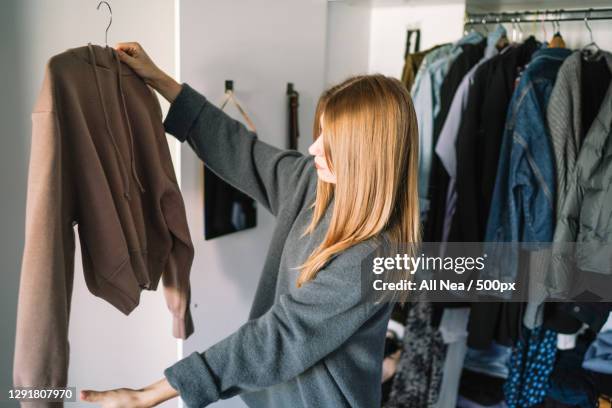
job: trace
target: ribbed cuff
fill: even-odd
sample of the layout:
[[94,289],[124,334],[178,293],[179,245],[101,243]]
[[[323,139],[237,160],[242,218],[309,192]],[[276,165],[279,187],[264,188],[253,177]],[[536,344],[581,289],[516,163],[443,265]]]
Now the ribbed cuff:
[[206,97],[193,89],[187,83],[183,83],[180,91],[176,98],[172,103],[163,124],[166,132],[172,135],[182,142],[186,139],[189,132],[207,101]]
[[187,308],[182,315],[173,315],[173,337],[180,339],[185,339],[189,337],[194,331],[193,320],[189,309]]
[[164,370],[164,374],[171,386],[176,389],[188,408],[201,408],[219,399],[219,394],[211,372],[203,358],[198,352],[193,352],[188,356],[177,362]]

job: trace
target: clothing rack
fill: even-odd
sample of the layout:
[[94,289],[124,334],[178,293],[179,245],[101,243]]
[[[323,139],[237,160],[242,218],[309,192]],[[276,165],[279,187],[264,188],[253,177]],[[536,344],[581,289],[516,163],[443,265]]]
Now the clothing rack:
[[511,12],[473,13],[466,13],[465,25],[490,24],[504,23],[541,22],[580,21],[612,20],[612,8],[590,8],[588,9],[573,9],[569,10],[561,9],[532,10]]

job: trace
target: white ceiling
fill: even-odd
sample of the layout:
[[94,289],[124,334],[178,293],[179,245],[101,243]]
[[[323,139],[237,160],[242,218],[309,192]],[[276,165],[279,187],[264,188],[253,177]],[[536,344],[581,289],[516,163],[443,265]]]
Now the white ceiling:
[[557,0],[466,0],[466,10],[470,12],[505,11],[548,9],[562,9],[591,8],[612,7],[612,0],[587,0],[583,1]]
[[606,7],[612,7],[612,0],[586,0],[582,1],[570,0],[328,0],[328,2],[340,2],[353,5],[381,7],[390,6],[408,6],[412,5],[416,6],[446,4],[466,3],[466,10],[470,12],[514,11],[518,10],[555,9],[597,8]]
[[422,6],[427,5],[450,4],[464,4],[466,0],[326,0],[329,2],[339,2],[348,4],[353,5],[365,5],[377,7],[396,6]]

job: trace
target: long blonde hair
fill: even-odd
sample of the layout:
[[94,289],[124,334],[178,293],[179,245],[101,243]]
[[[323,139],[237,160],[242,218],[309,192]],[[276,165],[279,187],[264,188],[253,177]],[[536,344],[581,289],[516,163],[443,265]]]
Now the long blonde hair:
[[298,287],[314,278],[317,274],[333,256],[357,244],[385,232],[392,243],[413,245],[420,243],[420,227],[417,183],[418,163],[418,132],[416,116],[411,98],[405,86],[397,79],[377,74],[354,76],[325,91],[319,100],[315,114],[314,131],[315,139],[324,130],[324,149],[329,168],[336,175],[336,185],[318,180],[312,219],[304,234],[310,234],[322,219],[333,197],[334,204],[329,227],[323,240],[299,268]]

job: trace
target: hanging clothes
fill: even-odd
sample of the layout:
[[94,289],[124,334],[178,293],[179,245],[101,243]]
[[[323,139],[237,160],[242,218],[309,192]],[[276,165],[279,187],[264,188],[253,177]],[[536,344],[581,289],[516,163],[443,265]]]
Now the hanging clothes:
[[[610,71],[605,57],[595,63],[583,61],[580,52],[574,52],[565,62],[561,68],[553,90],[547,112],[547,121],[549,125],[555,159],[557,189],[556,206],[557,219],[553,246],[559,253],[564,251],[561,234],[563,230],[559,228],[558,218],[562,213],[564,204],[571,190],[568,181],[576,170],[576,162],[586,133],[600,108],[610,83]],[[610,309],[609,304],[600,302],[592,303],[554,303],[546,305],[548,317],[544,323],[549,327],[568,333],[577,331],[583,322],[596,331],[603,324]],[[553,272],[550,268],[544,268],[539,262],[533,269],[537,271],[544,269],[543,277],[537,276],[536,281],[544,284],[531,289],[535,300],[528,304],[525,317],[525,324],[534,326],[541,323],[544,307],[543,302],[547,294],[560,296],[570,285],[571,273],[566,269]],[[574,248],[570,245],[567,250]]]
[[[473,45],[462,53],[451,68],[442,88],[442,107],[440,116],[436,121],[436,126],[434,138],[436,156],[434,158],[432,174],[430,178],[430,200],[431,204],[426,224],[424,228],[424,241],[435,242],[445,242],[448,238],[448,232],[456,198],[454,183],[456,168],[456,160],[455,141],[464,108],[467,101],[467,92],[477,66],[498,53],[497,44],[502,36],[506,34],[502,26],[488,34],[484,51],[481,54],[479,45]],[[452,200],[453,204],[449,206],[448,199]]]
[[421,216],[425,218],[429,208],[428,188],[433,149],[433,142],[434,122],[441,108],[441,89],[442,83],[452,64],[463,51],[461,47],[464,44],[474,44],[482,41],[482,37],[479,33],[471,32],[452,46],[443,57],[437,59],[428,66],[423,74],[420,82],[415,82],[415,88],[412,93],[419,129],[419,181],[418,188],[420,200],[420,208]]
[[606,322],[598,334],[593,342],[586,351],[582,367],[585,369],[601,373],[612,375],[612,313],[610,313]]
[[[533,53],[539,48],[539,44],[533,37],[529,37],[525,42],[485,62],[477,69],[468,97],[468,102],[456,141],[457,157],[457,173],[462,175],[456,180],[457,203],[449,235],[449,241],[466,242],[483,242],[485,233],[486,221],[490,206],[508,105],[514,90],[515,80],[518,73],[529,61]],[[518,334],[517,318],[521,313],[521,305],[516,303],[497,304],[489,302],[473,304],[470,316],[468,346],[476,348],[486,348],[494,338],[501,344],[513,344]],[[497,326],[505,329],[503,333],[494,333],[490,329]],[[501,321],[508,316],[510,323],[497,324],[490,323]],[[486,332],[473,329],[477,327],[489,327]]]
[[485,234],[486,218],[488,216],[505,122],[508,105],[514,89],[514,82],[519,70],[527,64],[539,46],[533,37],[529,37],[524,43],[497,56],[482,64],[475,73],[461,127],[457,137],[457,173],[462,175],[457,181],[458,200],[448,241],[465,242],[482,242]]
[[[419,192],[426,188],[423,184],[425,181],[425,168],[428,167],[427,160],[429,153],[429,146],[420,142],[424,137],[432,131],[433,121],[433,108],[434,100],[432,88],[432,80],[429,74],[429,67],[438,61],[445,59],[450,53],[454,45],[448,44],[439,47],[426,55],[417,73],[411,92],[418,124],[419,124]],[[419,193],[419,201],[420,213],[423,218],[427,212],[429,204],[424,195]]]
[[13,377],[15,386],[66,386],[69,358],[68,328],[73,287],[75,242],[73,227],[77,224],[86,284],[91,293],[105,300],[126,315],[136,308],[142,290],[156,290],[161,278],[168,307],[173,317],[173,336],[185,339],[194,331],[189,309],[190,289],[189,275],[194,253],[181,194],[174,172],[162,122],[162,112],[156,96],[137,74],[120,61],[113,48],[90,45],[74,48],[53,57],[48,61],[42,86],[32,113],[32,141],[28,178],[25,242],[19,289]]
[[[552,241],[554,227],[555,189],[555,164],[545,116],[546,109],[558,70],[571,51],[563,48],[546,48],[537,51],[521,75],[520,81],[511,99],[506,120],[506,125],[500,152],[495,185],[485,235],[485,251],[489,257],[487,267],[479,276],[484,279],[495,279],[505,282],[516,282],[518,263],[518,245],[509,248],[502,243],[515,242],[526,242],[529,250],[535,249],[534,243],[546,244]],[[547,265],[545,255],[543,259],[544,269]]]
[[[564,179],[558,184],[564,188],[565,194],[561,193],[559,197],[562,201],[553,240],[556,245],[553,251],[550,268],[545,281],[550,296],[562,296],[568,292],[573,282],[573,268],[577,267],[584,271],[610,275],[612,266],[606,258],[612,249],[601,237],[607,237],[612,231],[607,221],[612,215],[611,207],[605,204],[610,202],[612,190],[610,180],[612,176],[612,163],[603,159],[612,153],[612,142],[610,126],[612,119],[612,83],[608,82],[607,90],[594,121],[589,127],[583,142],[579,143],[582,138],[581,134],[588,124],[583,124],[580,112],[581,101],[586,97],[581,92],[582,55],[576,51],[566,61],[561,68],[560,75],[554,90],[549,111],[549,119],[556,157],[564,155],[559,161],[559,172],[564,174]],[[612,70],[612,54],[603,51],[603,58],[607,65],[608,71]],[[572,248],[561,244],[567,242],[581,242],[576,246],[574,254]],[[574,126],[567,121],[572,120]],[[569,149],[570,154],[564,154]],[[565,124],[569,127],[561,128]]]
[[510,358],[508,379],[504,385],[505,401],[509,408],[528,408],[537,405],[545,400],[549,386],[549,377],[553,370],[556,353],[556,333],[539,327],[532,330],[526,329],[513,350]]
[[483,63],[499,53],[495,45],[497,41],[491,41],[491,37],[489,37],[486,50],[483,57],[463,78],[455,93],[446,119],[436,144],[435,151],[449,178],[447,185],[446,194],[444,201],[444,210],[443,223],[440,241],[444,242],[448,241],[451,223],[455,210],[457,196],[455,187],[456,173],[456,149],[455,147],[457,135],[461,126],[462,118],[467,105],[470,86],[472,85],[474,75],[479,66]]
[[465,403],[477,404],[482,406],[491,407],[504,407],[503,396],[503,385],[505,379],[465,369],[462,374],[457,407],[465,406]]
[[[440,110],[435,118],[431,143],[433,149],[437,143],[443,125],[447,117],[453,97],[460,83],[470,69],[483,57],[487,41],[483,40],[475,44],[461,44],[462,52],[452,63],[442,83],[440,91]],[[437,155],[432,152],[431,166],[428,183],[428,197],[429,207],[423,232],[423,241],[428,242],[440,242],[445,207],[444,202],[448,180],[448,176]]]
[[467,350],[467,325],[469,317],[469,307],[462,307],[460,308],[450,308],[444,309],[439,326],[439,331],[446,346],[446,352],[443,369],[443,375],[440,387],[438,398],[434,408],[455,408],[456,404],[462,371]]
[[418,302],[410,304],[405,325],[406,329],[403,340],[403,349],[397,369],[389,399],[383,407],[388,408],[414,408],[431,407],[436,403],[442,379],[445,350],[444,342],[440,333],[432,324],[433,309],[431,304],[426,302]]
[[426,56],[438,48],[446,44],[440,44],[442,45],[437,45],[426,50],[412,53],[409,53],[406,57],[403,70],[402,69],[401,82],[405,85],[408,90],[411,90],[415,82],[419,69],[424,61]]
[[421,83],[424,78],[426,72],[429,67],[436,61],[449,55],[449,54],[453,47],[453,44],[447,43],[448,44],[443,44],[433,47],[431,51],[427,52],[420,65],[419,66],[415,76],[414,82],[410,90],[411,95],[414,97],[419,91]]
[[[583,123],[581,109],[584,99],[591,99],[582,94],[582,57],[580,52],[574,52],[561,67],[558,80],[553,91],[548,111],[548,116],[557,166],[557,182],[559,189],[557,208],[559,213],[553,242],[576,242],[580,230],[567,222],[569,216],[578,216],[577,212],[582,204],[582,199],[577,190],[579,185],[584,188],[589,186],[588,180],[584,180],[584,176],[593,176],[592,170],[577,179],[577,167],[592,169],[591,161],[596,161],[602,152],[603,142],[606,138],[609,127],[604,121],[612,108],[607,104],[601,102],[597,120],[584,138],[585,142],[589,139],[589,146],[583,154],[583,134],[588,125]],[[565,293],[571,281],[570,272],[564,254],[553,254],[552,264],[547,282],[551,284],[552,295]],[[612,61],[609,53],[604,53],[604,59],[610,68]],[[606,99],[612,93],[608,83]],[[599,150],[592,151],[598,146]]]

